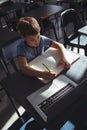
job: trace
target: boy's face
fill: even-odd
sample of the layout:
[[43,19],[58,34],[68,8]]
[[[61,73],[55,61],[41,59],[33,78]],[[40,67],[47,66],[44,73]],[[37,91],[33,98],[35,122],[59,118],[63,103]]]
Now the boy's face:
[[37,47],[39,45],[40,41],[40,33],[39,33],[35,35],[29,35],[25,37],[23,37],[29,46],[33,47]]

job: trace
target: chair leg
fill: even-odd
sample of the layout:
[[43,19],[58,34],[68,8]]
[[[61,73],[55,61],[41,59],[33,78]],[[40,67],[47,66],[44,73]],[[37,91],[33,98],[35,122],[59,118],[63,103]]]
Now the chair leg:
[[56,32],[54,25],[53,27],[54,32],[55,36],[57,42],[58,40]]
[[[2,89],[4,88],[0,88],[0,91],[4,90]],[[0,99],[0,103],[2,101],[1,97]]]
[[87,56],[87,44],[84,49],[85,51],[85,56]]
[[21,115],[20,114],[15,103],[12,98],[6,90],[5,91],[10,101],[16,112],[18,116],[21,120],[21,121],[24,125],[25,122]]
[[3,69],[7,76],[9,73],[6,66],[3,61],[1,57],[0,56],[0,61]]

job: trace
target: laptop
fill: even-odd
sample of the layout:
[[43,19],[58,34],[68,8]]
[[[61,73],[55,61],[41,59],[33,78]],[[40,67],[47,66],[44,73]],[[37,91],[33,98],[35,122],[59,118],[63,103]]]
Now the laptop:
[[[34,92],[27,97],[27,99],[29,102],[37,112],[44,121],[47,122],[51,120],[52,118],[53,120],[53,117],[59,114],[62,110],[63,109],[69,105],[69,98],[67,96],[69,93],[73,91],[73,89],[77,87],[77,84],[70,79],[66,76],[63,74],[61,74],[61,75],[55,78],[52,82],[53,83],[49,83],[47,84],[43,87]],[[65,98],[66,96],[68,101],[64,103],[62,103],[62,107],[61,105],[61,102],[64,102],[63,99],[65,100]],[[57,111],[55,111],[56,109]],[[71,104],[71,101],[70,102]],[[57,109],[58,107],[58,110]]]

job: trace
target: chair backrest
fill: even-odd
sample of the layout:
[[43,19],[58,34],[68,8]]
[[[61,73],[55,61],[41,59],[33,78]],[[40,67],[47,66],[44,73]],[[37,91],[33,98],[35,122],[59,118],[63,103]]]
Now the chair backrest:
[[72,8],[64,10],[61,14],[61,19],[64,27],[65,26],[69,23],[72,22],[74,22],[72,23],[76,26],[75,27],[79,28],[83,25],[82,24],[81,20],[76,10]]
[[18,18],[19,19],[17,15],[16,11],[13,11],[7,14],[3,16],[5,17],[3,17],[8,27],[11,31],[14,30],[12,31],[17,31],[16,27],[18,22]]
[[8,0],[7,1],[3,1],[0,6],[3,8],[9,6],[10,6],[15,2]]
[[79,16],[76,10],[71,8],[69,9],[64,10],[61,14],[61,24],[63,32],[64,40],[64,42],[65,48],[68,43],[69,45],[69,39],[67,39],[72,37],[73,39],[73,36],[77,34],[79,32],[77,30],[83,26],[83,25]]
[[21,43],[23,39],[19,38],[16,38],[12,39],[13,40],[7,42],[7,44],[3,45],[0,49],[0,51],[1,61],[4,69],[7,75],[11,73],[10,70],[10,68],[8,68],[8,65],[11,64],[14,70],[17,71],[19,69],[17,64],[16,63],[18,62],[15,62],[15,58],[17,57],[17,46]]
[[[20,15],[21,17],[21,10],[19,6],[19,10],[16,10],[16,7],[14,10],[14,7],[13,5],[16,4],[12,1],[8,0],[8,1],[3,2],[0,7],[2,8],[4,13],[3,17],[9,29],[12,30],[17,31],[16,27],[19,17]],[[12,6],[13,6],[12,8],[11,6]]]

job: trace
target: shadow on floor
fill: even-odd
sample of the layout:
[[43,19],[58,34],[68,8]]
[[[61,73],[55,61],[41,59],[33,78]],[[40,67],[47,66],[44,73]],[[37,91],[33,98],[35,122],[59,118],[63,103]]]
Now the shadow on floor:
[[[11,126],[6,130],[18,130],[24,125],[22,121],[20,120],[22,119],[18,119],[11,125],[13,126]],[[25,122],[26,122],[31,118],[29,114],[26,112],[24,112],[24,114],[22,116]],[[32,130],[33,130],[33,129],[32,128]]]

